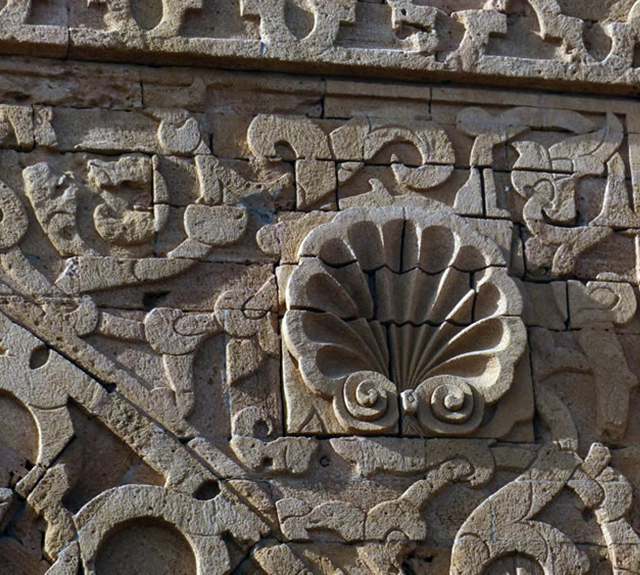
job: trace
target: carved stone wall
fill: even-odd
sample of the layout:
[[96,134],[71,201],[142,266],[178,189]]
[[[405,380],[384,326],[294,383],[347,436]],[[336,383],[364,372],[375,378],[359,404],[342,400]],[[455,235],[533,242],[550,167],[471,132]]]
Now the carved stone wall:
[[0,575],[507,575],[640,575],[640,102],[640,0],[0,0],[0,276]]

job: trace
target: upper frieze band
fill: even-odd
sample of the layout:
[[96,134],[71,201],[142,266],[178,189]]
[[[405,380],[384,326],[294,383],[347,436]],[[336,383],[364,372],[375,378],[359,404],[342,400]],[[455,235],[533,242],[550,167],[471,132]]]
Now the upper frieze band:
[[617,0],[597,3],[572,0],[94,0],[6,0],[0,3],[0,53],[95,60],[124,60],[145,63],[188,64],[315,73],[341,73],[425,80],[445,79],[521,85],[632,92],[640,82],[637,55],[640,38],[640,2]]

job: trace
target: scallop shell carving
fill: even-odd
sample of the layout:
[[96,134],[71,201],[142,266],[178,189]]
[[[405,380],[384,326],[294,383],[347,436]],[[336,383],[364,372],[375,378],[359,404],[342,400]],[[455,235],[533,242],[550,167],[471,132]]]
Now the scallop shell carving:
[[495,244],[469,227],[462,219],[445,210],[428,211],[415,207],[396,205],[376,209],[356,208],[346,210],[308,235],[299,249],[298,264],[288,283],[286,295],[287,309],[283,323],[283,338],[310,393],[332,400],[335,417],[345,432],[385,433],[398,431],[401,412],[404,434],[463,435],[477,431],[489,410],[510,390],[516,365],[524,353],[527,335],[521,319],[522,298],[517,284],[507,275],[505,260]]

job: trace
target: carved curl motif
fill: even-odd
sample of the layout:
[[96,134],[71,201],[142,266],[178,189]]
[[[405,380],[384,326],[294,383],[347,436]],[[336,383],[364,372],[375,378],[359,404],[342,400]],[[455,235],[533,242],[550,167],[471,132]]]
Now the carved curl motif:
[[463,220],[440,208],[429,212],[421,208],[397,205],[374,209],[349,209],[308,235],[299,250],[299,265],[290,278],[286,294],[287,308],[283,324],[285,345],[296,360],[303,379],[310,392],[332,400],[336,420],[348,432],[387,433],[397,428],[402,409],[405,434],[466,435],[479,429],[488,407],[497,403],[511,387],[515,367],[525,350],[526,334],[521,318],[522,300],[517,284],[508,276],[504,260],[496,245],[470,228]]

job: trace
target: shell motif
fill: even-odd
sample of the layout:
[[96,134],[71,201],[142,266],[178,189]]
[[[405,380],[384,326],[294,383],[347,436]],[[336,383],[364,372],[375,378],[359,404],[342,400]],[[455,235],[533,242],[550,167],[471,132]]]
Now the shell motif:
[[330,223],[320,226],[305,238],[298,255],[299,264],[289,280],[286,295],[287,309],[283,323],[283,337],[310,392],[332,400],[335,416],[346,432],[382,433],[396,431],[402,410],[405,434],[462,435],[477,431],[489,407],[497,403],[511,387],[515,366],[525,352],[526,332],[521,318],[522,298],[517,284],[507,275],[505,260],[496,245],[446,209],[431,210],[394,205],[376,209],[356,208],[343,211]]

